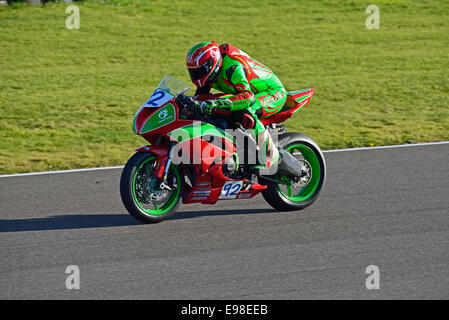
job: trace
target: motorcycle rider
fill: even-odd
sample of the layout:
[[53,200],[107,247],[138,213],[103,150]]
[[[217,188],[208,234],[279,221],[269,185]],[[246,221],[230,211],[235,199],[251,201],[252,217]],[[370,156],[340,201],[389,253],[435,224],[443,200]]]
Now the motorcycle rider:
[[[267,142],[267,149],[271,155],[272,163],[279,158],[278,148],[274,144],[268,131],[259,119],[277,113],[283,106],[287,98],[287,92],[278,77],[267,67],[239,49],[229,44],[219,45],[213,41],[198,43],[189,50],[186,57],[186,64],[192,81],[197,87],[195,96],[208,93],[213,88],[226,94],[216,99],[204,101],[196,105],[203,114],[211,115],[215,110],[248,112],[254,120],[250,129],[254,129],[254,134],[257,139],[259,147],[264,146]],[[269,167],[270,163],[259,162],[258,168]]]

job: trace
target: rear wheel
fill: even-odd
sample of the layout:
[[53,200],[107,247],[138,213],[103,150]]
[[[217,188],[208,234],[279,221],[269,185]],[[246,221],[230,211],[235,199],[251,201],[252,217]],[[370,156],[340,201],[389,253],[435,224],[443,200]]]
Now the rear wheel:
[[[273,207],[281,211],[301,210],[312,204],[318,197],[325,180],[326,169],[324,157],[320,149],[312,139],[304,135],[297,133],[289,133],[287,141],[283,148],[290,153],[299,161],[302,163],[306,170],[306,174],[301,177],[294,177],[278,174],[268,177],[271,180],[261,178],[262,182],[268,186],[262,193],[264,199]],[[282,144],[282,135],[279,140]]]
[[153,175],[154,168],[157,162],[157,158],[154,154],[139,152],[129,159],[122,172],[120,183],[120,191],[122,200],[125,207],[132,216],[140,221],[147,223],[156,223],[167,219],[174,214],[180,203],[182,192],[182,179],[177,167],[171,164],[168,173],[167,183],[172,190],[160,189],[160,179]]

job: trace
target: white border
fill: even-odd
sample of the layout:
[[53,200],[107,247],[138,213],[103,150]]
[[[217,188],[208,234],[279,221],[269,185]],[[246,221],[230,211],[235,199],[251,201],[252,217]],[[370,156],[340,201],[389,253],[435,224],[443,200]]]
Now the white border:
[[[442,141],[440,142],[433,142],[412,144],[392,145],[386,146],[364,147],[343,149],[327,150],[323,150],[323,153],[346,152],[349,151],[377,150],[378,149],[389,149],[407,147],[427,146],[434,145],[440,145],[449,144],[449,141]],[[111,166],[109,167],[99,167],[79,169],[52,171],[36,172],[26,173],[12,174],[0,175],[0,178],[12,177],[29,176],[50,174],[63,173],[81,172],[90,171],[95,171],[116,169],[120,169],[125,166]]]

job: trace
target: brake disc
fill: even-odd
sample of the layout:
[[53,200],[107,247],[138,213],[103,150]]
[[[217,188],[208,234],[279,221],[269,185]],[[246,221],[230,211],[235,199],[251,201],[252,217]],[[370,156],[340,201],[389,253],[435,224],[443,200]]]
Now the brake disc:
[[160,203],[164,202],[164,201],[168,196],[170,194],[170,190],[163,190],[157,187],[157,181],[158,179],[156,177],[152,176],[147,181],[147,191],[148,197],[150,201],[157,204]]
[[297,160],[303,165],[304,169],[304,171],[301,177],[295,177],[292,182],[292,185],[296,188],[302,188],[308,185],[308,184],[311,180],[312,176],[312,172],[310,163],[306,160],[303,158]]

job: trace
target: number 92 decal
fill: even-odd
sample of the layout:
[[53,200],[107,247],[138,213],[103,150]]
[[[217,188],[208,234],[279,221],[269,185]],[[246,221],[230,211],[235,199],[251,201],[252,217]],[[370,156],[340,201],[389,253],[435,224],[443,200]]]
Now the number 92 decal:
[[221,190],[220,196],[219,199],[229,199],[236,198],[242,187],[243,181],[226,181]]

